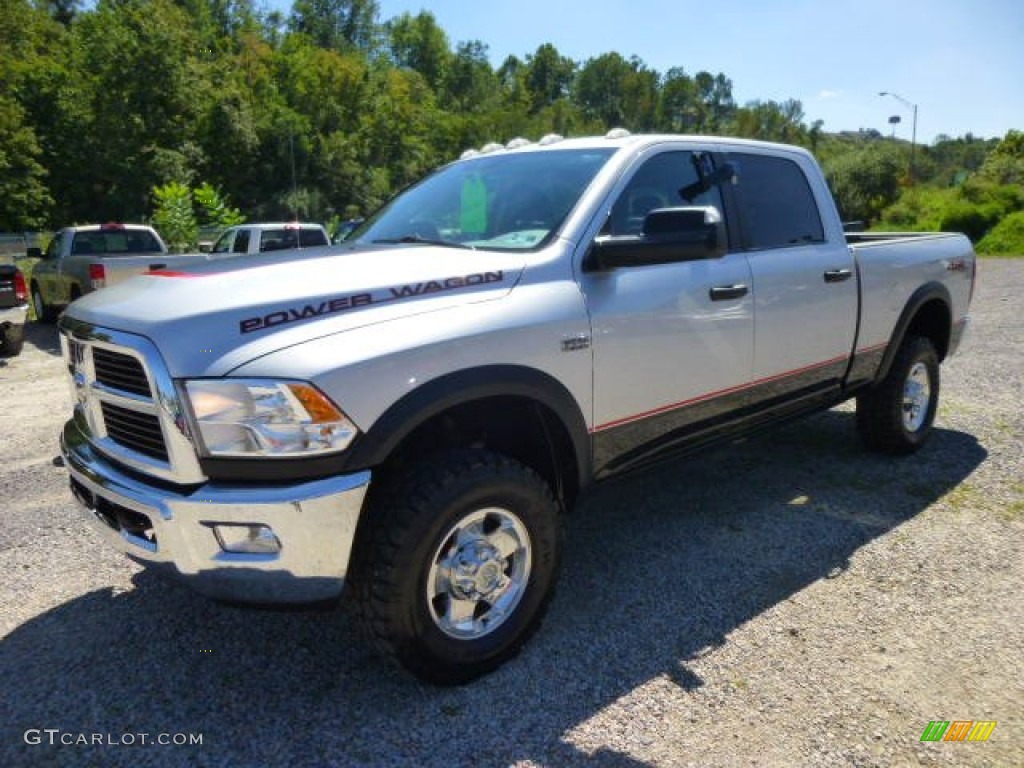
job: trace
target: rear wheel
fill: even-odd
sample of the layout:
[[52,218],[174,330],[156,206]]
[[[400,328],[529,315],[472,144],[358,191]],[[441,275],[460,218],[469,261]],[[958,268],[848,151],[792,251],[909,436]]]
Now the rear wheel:
[[43,297],[40,286],[36,283],[32,283],[31,288],[31,292],[32,302],[36,320],[43,323],[51,323],[56,320],[58,313],[54,308],[47,305]]
[[459,684],[488,673],[516,654],[538,626],[552,594],[561,550],[561,532],[558,506],[547,484],[532,470],[504,456],[483,450],[452,451],[423,462],[390,482],[371,500],[351,571],[352,602],[364,631],[378,647],[420,678],[437,684]]
[[930,340],[920,337],[912,337],[905,340],[898,352],[885,379],[876,386],[857,397],[857,428],[863,442],[873,450],[893,454],[909,454],[919,449],[930,435],[938,403],[940,384],[938,357]]

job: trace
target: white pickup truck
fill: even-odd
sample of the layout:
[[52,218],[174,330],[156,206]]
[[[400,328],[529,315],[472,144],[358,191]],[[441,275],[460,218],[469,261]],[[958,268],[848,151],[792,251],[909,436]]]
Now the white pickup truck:
[[214,254],[250,255],[270,251],[312,248],[329,245],[330,240],[324,227],[320,224],[297,222],[278,222],[246,224],[230,227],[222,233],[209,249]]
[[897,454],[916,451],[929,437],[939,397],[939,364],[955,352],[967,325],[976,261],[968,238],[954,234],[845,235],[822,173],[809,153],[799,148],[715,137],[613,135],[521,143],[463,156],[397,196],[335,249],[262,255],[138,277],[70,306],[59,326],[75,402],[60,441],[74,494],[102,534],[135,560],[170,571],[210,596],[258,602],[304,602],[348,594],[360,623],[375,644],[425,680],[457,684],[492,670],[516,653],[539,624],[555,584],[562,547],[561,516],[593,482],[856,397],[858,430],[868,447]]

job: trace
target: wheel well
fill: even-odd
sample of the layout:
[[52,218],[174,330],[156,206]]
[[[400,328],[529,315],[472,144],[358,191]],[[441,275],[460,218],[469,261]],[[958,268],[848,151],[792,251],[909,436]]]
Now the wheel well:
[[917,336],[929,339],[935,348],[940,361],[944,360],[948,352],[951,329],[951,314],[948,306],[943,300],[933,299],[925,303],[918,309],[906,330],[904,338]]
[[460,447],[483,447],[508,456],[531,468],[548,482],[565,510],[570,508],[580,488],[579,463],[568,430],[552,410],[538,401],[523,396],[493,396],[456,405],[430,418],[407,435],[388,458],[383,469],[387,471],[425,454]]

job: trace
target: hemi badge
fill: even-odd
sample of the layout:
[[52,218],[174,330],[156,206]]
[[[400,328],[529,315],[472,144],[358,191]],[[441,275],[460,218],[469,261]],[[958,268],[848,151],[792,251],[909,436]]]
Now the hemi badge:
[[577,335],[566,337],[562,339],[561,346],[563,352],[567,352],[585,350],[589,348],[591,343],[591,339],[589,335],[585,334],[577,334]]
[[954,259],[947,262],[946,266],[947,270],[952,272],[967,271],[967,264],[965,259]]

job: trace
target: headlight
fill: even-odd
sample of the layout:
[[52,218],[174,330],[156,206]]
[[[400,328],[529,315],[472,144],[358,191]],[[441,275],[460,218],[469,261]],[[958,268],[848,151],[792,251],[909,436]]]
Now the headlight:
[[214,457],[292,457],[341,451],[347,447],[359,430],[323,393],[310,384],[301,382],[249,379],[187,380],[184,385],[205,456]]

